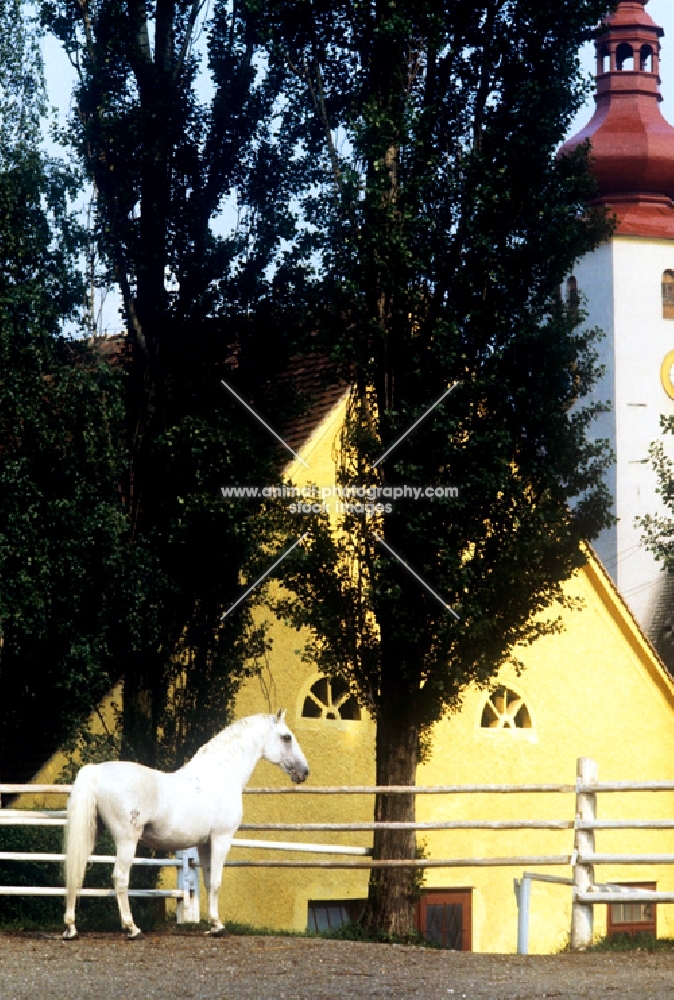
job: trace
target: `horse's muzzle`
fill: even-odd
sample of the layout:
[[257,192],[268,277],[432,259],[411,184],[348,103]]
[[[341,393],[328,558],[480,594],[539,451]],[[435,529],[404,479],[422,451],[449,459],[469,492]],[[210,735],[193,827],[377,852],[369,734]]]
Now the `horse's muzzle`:
[[309,767],[305,767],[301,769],[293,769],[290,775],[293,783],[300,784],[307,780],[309,773]]

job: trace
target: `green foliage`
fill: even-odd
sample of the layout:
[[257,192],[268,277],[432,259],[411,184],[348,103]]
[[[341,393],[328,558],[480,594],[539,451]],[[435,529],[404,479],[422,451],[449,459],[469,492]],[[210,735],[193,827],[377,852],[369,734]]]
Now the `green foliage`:
[[75,315],[83,292],[77,266],[82,236],[69,211],[69,201],[77,189],[77,179],[60,165],[45,159],[36,147],[43,104],[38,38],[17,2],[4,7],[10,29],[0,49],[0,425],[0,757],[4,781],[27,779],[105,692],[110,684],[110,635],[117,627],[129,562],[123,541],[124,525],[115,489],[123,462],[121,428],[123,415],[121,376],[108,368],[88,345],[60,336],[61,322]]
[[34,149],[41,135],[42,117],[46,110],[46,100],[40,44],[34,21],[28,14],[23,0],[0,0],[0,22],[4,26],[0,41],[0,98],[3,113],[0,117],[0,162],[5,163],[11,160],[16,148]]
[[666,951],[671,952],[674,948],[674,939],[662,938],[657,938],[651,933],[638,933],[632,934],[627,933],[623,934],[616,934],[603,938],[589,947],[587,951],[612,952],[643,952]]
[[313,935],[320,938],[338,940],[358,941],[381,944],[392,944],[418,946],[426,948],[435,948],[442,947],[426,939],[417,931],[413,930],[403,935],[392,934],[380,929],[367,927],[361,923],[355,922],[349,922],[334,930],[326,931]]
[[29,776],[58,743],[107,691],[113,671],[111,639],[124,612],[123,599],[129,564],[115,487],[119,466],[120,391],[117,378],[78,344],[58,341],[33,329],[25,337],[21,323],[4,323],[0,331],[3,362],[0,377],[0,416],[2,463],[0,474],[0,614],[3,641],[0,678],[2,709],[0,729],[4,778]]
[[[195,85],[199,64],[195,46],[206,16],[201,5],[103,1],[91,9],[71,0],[46,0],[41,7],[42,21],[62,43],[79,74],[68,137],[96,191],[94,237],[110,278],[119,285],[128,333],[122,360],[124,399],[123,449],[126,465],[118,480],[130,569],[114,649],[117,674],[125,676],[122,754],[163,768],[179,764],[225,724],[236,685],[268,648],[264,627],[253,627],[249,602],[223,623],[219,618],[255,574],[279,528],[268,510],[218,498],[222,484],[265,483],[274,474],[277,455],[271,438],[223,392],[222,377],[276,425],[290,396],[277,381],[293,340],[278,319],[304,273],[290,259],[271,283],[268,270],[278,256],[280,239],[293,233],[293,221],[287,202],[289,178],[278,166],[288,157],[288,141],[274,132],[271,120],[273,93],[258,83],[253,46],[237,10],[217,2],[211,13],[208,62],[214,94],[202,101]],[[227,198],[239,205],[239,224],[227,237],[217,236],[211,222]]]
[[110,701],[106,707],[109,711],[108,719],[104,716],[99,705],[94,713],[60,744],[59,751],[66,757],[66,763],[62,768],[56,780],[57,784],[72,784],[82,766],[89,763],[99,763],[119,759],[121,750],[122,721],[120,705],[115,701]]
[[[636,518],[636,523],[642,528],[644,543],[658,561],[662,561],[667,569],[671,571],[674,566],[674,523],[670,516],[649,515]],[[674,463],[668,453],[665,440],[658,440],[649,447],[649,456],[659,484],[656,492],[660,494],[663,503],[670,511],[674,510]],[[660,419],[663,435],[674,434],[674,418],[662,415]]]
[[[554,153],[585,91],[579,77],[577,48],[604,9],[603,3],[572,0],[550,9],[522,0],[513,4],[433,3],[347,10],[333,5],[252,5],[274,65],[291,67],[284,81],[291,117],[323,152],[323,185],[306,204],[323,212],[324,311],[318,318],[326,344],[355,384],[340,456],[342,485],[458,485],[459,499],[396,502],[394,513],[370,521],[347,515],[345,536],[332,539],[326,522],[317,524],[310,550],[287,562],[286,582],[300,598],[280,610],[314,632],[313,652],[323,670],[347,676],[376,718],[383,712],[429,726],[457,702],[469,681],[485,683],[516,648],[559,626],[532,618],[561,597],[560,584],[583,562],[578,543],[596,536],[608,522],[608,497],[602,476],[610,457],[603,443],[587,440],[586,432],[600,407],[581,404],[599,374],[593,345],[598,333],[585,328],[578,304],[559,301],[559,285],[579,257],[595,247],[611,231],[601,214],[584,209],[594,191],[584,152],[557,160]],[[461,616],[458,623],[375,540],[373,527]],[[455,381],[460,388],[376,469],[375,460]],[[341,132],[348,140],[340,157],[333,140]]]
[[[611,233],[602,213],[587,207],[596,190],[587,169],[587,149],[559,159],[554,154],[587,90],[580,76],[577,51],[607,7],[603,0],[566,0],[558,4],[461,0],[364,5],[249,1],[247,8],[281,83],[287,124],[315,155],[311,190],[302,203],[322,260],[318,337],[354,386],[339,458],[342,486],[459,486],[459,498],[397,501],[391,514],[344,517],[344,533],[333,538],[326,520],[316,522],[310,544],[286,560],[284,581],[294,596],[278,607],[281,614],[312,632],[311,653],[324,671],[344,677],[377,720],[377,782],[413,783],[420,732],[459,704],[465,685],[486,683],[517,648],[561,627],[557,618],[534,617],[562,599],[561,585],[583,561],[580,542],[593,538],[610,522],[608,496],[603,476],[610,457],[604,444],[585,435],[600,406],[582,405],[597,377],[596,332],[585,329],[579,303],[560,301],[559,286],[576,261]],[[409,878],[387,873],[371,880],[382,927],[389,932],[414,898]],[[458,389],[383,461],[378,460],[453,382]],[[376,818],[406,819],[413,803],[379,798]],[[377,535],[431,585],[442,601],[426,591],[381,543]],[[400,836],[375,840],[375,852],[412,850]],[[397,883],[397,905],[386,887]]]
[[[59,897],[0,896],[0,924],[24,927],[36,925],[44,927],[62,922],[63,902]],[[9,852],[58,853],[62,851],[62,829],[53,827],[21,827],[1,826],[0,831],[0,850]],[[61,863],[1,861],[0,866],[0,884],[20,886],[58,886],[61,882]]]

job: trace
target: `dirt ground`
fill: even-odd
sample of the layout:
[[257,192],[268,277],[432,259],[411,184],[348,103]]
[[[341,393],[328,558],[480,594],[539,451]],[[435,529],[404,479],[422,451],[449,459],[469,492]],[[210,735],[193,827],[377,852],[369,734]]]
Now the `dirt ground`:
[[64,944],[56,934],[0,934],[0,994],[1,1000],[94,998],[98,1000],[154,998],[197,998],[279,1000],[326,998],[445,998],[453,1000],[525,1000],[548,997],[563,998],[670,1000],[674,997],[674,953],[596,953],[550,956],[513,956],[458,953],[419,948],[299,938],[233,936],[215,940],[193,934],[150,935],[131,944],[118,935],[89,934],[74,943]]

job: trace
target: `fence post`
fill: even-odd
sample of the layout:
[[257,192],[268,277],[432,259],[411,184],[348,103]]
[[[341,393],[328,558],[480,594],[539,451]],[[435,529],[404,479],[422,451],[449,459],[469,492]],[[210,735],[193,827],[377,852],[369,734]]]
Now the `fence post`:
[[529,933],[529,919],[531,888],[531,878],[527,877],[527,873],[523,873],[522,880],[514,879],[514,886],[518,909],[517,936],[517,954],[528,955]]
[[588,758],[578,758],[577,763],[577,788],[576,795],[574,851],[572,860],[573,868],[573,892],[571,923],[571,950],[583,950],[593,942],[593,904],[578,903],[576,897],[578,892],[587,892],[594,883],[594,866],[578,862],[578,856],[595,852],[595,837],[594,830],[578,829],[578,820],[592,820],[596,818],[596,793],[578,792],[578,786],[597,783],[598,767],[595,761]]
[[177,900],[176,915],[177,924],[192,922],[198,923],[200,919],[199,887],[198,852],[196,848],[191,848],[186,850],[176,852],[176,857],[182,861],[182,865],[178,870],[178,889],[182,889],[184,893],[183,898]]

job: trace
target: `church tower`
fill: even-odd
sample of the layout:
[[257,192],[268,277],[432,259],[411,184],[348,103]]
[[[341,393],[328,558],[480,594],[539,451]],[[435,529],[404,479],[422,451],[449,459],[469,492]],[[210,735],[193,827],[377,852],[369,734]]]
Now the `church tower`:
[[[561,154],[587,140],[591,142],[591,168],[599,185],[599,200],[616,220],[616,229],[610,241],[580,261],[568,283],[567,294],[579,293],[586,302],[589,326],[599,326],[606,334],[598,349],[606,374],[594,390],[594,398],[611,402],[611,411],[595,422],[594,436],[608,439],[617,459],[608,477],[617,523],[595,542],[596,550],[634,614],[667,663],[674,671],[674,586],[662,568],[645,549],[634,517],[666,512],[656,491],[657,481],[648,458],[649,444],[661,437],[660,414],[674,415],[674,132],[660,111],[659,72],[660,40],[664,33],[645,10],[648,0],[624,0],[595,32],[597,68],[596,112],[586,127],[562,147]],[[674,440],[667,434],[664,439],[668,452],[674,455]]]

